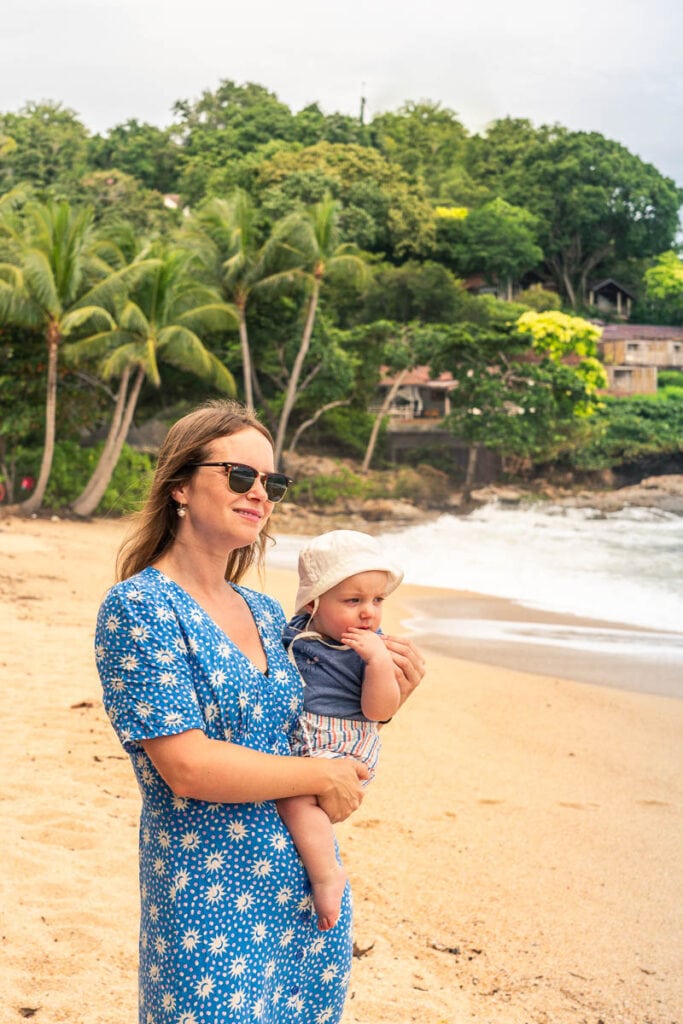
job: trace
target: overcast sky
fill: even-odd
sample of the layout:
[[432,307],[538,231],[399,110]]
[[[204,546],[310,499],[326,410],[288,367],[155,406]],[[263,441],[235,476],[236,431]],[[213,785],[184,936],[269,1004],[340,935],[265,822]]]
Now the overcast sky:
[[683,186],[683,0],[482,0],[458,4],[455,0],[241,0],[4,0],[0,32],[0,111],[17,111],[28,101],[55,100],[74,110],[91,131],[102,132],[132,117],[166,127],[172,121],[172,103],[215,89],[222,79],[263,84],[295,111],[316,100],[325,112],[358,113],[365,95],[367,115],[398,108],[406,100],[430,99],[454,110],[471,133],[482,131],[490,120],[503,116],[528,117],[535,125],[558,122],[574,130],[595,130],[620,142]]

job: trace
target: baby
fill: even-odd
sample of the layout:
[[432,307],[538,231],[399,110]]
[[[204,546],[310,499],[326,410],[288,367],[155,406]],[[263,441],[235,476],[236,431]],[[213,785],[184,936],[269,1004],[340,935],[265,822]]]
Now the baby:
[[[383,601],[400,583],[404,574],[387,557],[373,537],[356,531],[339,530],[320,535],[301,550],[298,567],[299,581],[295,614],[285,630],[284,641],[304,680],[304,712],[291,738],[292,751],[298,755],[333,757],[352,756],[366,765],[368,773],[363,786],[373,779],[380,749],[379,725],[390,719],[400,704],[400,693],[393,660],[379,631]],[[339,915],[347,875],[337,859],[333,829],[327,816],[313,796],[278,800],[278,810],[291,833],[309,877],[320,931],[333,927]]]

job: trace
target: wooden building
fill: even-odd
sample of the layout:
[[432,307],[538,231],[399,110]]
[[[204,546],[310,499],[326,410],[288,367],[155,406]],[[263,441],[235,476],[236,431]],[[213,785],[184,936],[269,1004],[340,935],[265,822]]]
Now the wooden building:
[[609,324],[603,327],[603,332],[598,344],[599,357],[604,364],[608,377],[608,393],[617,395],[634,394],[651,394],[657,392],[657,374],[660,369],[683,369],[683,327],[653,325]]

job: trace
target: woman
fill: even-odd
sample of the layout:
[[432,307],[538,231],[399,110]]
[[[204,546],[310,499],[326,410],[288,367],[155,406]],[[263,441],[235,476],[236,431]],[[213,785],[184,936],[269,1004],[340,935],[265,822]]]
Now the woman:
[[[140,1024],[217,1024],[221,1022],[328,1024],[340,1021],[351,962],[351,900],[347,886],[338,926],[323,935],[317,930],[307,878],[273,801],[286,796],[314,794],[333,822],[342,820],[359,806],[365,769],[355,761],[291,757],[287,737],[302,708],[302,684],[281,643],[285,615],[276,601],[238,584],[248,567],[262,561],[270,514],[287,489],[288,478],[274,472],[272,439],[266,429],[238,403],[209,403],[175,423],[162,446],[151,491],[134,533],[119,555],[119,581],[106,596],[98,616],[96,650],[107,712],[133,763],[142,796],[140,840],[141,923],[140,936]],[[404,700],[422,676],[422,661],[409,643],[397,639],[390,643]]]

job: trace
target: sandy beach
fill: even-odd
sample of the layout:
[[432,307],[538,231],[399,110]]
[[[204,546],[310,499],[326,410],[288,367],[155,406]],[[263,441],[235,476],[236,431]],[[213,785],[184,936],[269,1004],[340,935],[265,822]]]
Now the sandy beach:
[[[343,1024],[683,1024],[683,700],[618,688],[618,668],[602,661],[602,685],[557,675],[518,670],[503,650],[487,652],[493,664],[454,655],[424,638],[428,675],[407,706],[386,729],[379,774],[359,811],[337,831],[354,890],[356,960]],[[30,1017],[40,1024],[130,1024],[137,1019],[136,989],[138,792],[128,761],[104,715],[92,651],[96,607],[113,579],[114,555],[126,529],[122,522],[0,519],[0,679],[4,733],[1,748],[3,836],[0,1021],[10,1024]],[[444,594],[405,585],[386,603],[385,628],[392,632]],[[264,585],[290,612],[296,577],[287,570],[269,570]]]

